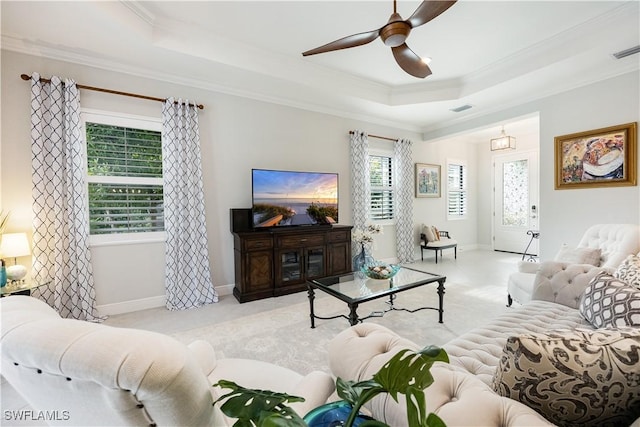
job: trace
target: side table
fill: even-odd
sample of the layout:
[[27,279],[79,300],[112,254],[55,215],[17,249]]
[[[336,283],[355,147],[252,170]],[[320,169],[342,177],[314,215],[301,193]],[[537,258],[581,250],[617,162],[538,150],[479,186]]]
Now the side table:
[[11,295],[25,295],[29,296],[32,290],[40,287],[45,286],[51,283],[51,279],[37,281],[30,279],[23,279],[23,280],[11,283],[12,282],[8,282],[5,286],[0,288],[0,297],[3,297]]

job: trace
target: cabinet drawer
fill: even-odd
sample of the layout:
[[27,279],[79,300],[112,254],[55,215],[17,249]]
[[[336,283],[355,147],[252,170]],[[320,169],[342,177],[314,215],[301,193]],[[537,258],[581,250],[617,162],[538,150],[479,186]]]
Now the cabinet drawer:
[[346,230],[342,231],[336,231],[329,233],[328,234],[328,241],[331,242],[340,242],[349,240],[350,232],[349,230]]
[[245,250],[269,249],[273,246],[271,238],[265,238],[263,239],[248,239],[244,241]]
[[314,234],[310,235],[304,235],[282,236],[279,237],[279,247],[285,248],[290,247],[304,247],[320,245],[324,245],[324,235],[320,234]]

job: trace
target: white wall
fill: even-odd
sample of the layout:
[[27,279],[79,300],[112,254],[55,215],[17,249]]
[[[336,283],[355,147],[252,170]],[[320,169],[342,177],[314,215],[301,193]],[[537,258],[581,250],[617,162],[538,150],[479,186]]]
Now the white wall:
[[[423,140],[440,140],[448,135],[456,135],[515,117],[538,113],[540,118],[540,254],[543,259],[552,258],[562,244],[576,245],[584,232],[589,226],[598,223],[640,223],[640,186],[563,190],[554,190],[554,137],[594,129],[640,120],[640,72],[633,72],[515,107],[424,134]],[[490,226],[490,220],[484,207],[478,227],[480,231]],[[478,181],[486,180],[488,171],[483,171]],[[479,243],[485,242],[486,232],[479,236]],[[489,164],[485,159],[480,159],[485,166]],[[488,200],[485,194],[481,199]]]
[[[351,224],[348,130],[361,129],[372,134],[418,140],[418,134],[399,129],[247,99],[69,63],[2,51],[2,149],[1,168],[2,206],[13,213],[8,231],[31,229],[31,200],[29,83],[21,80],[19,74],[37,72],[46,77],[53,75],[73,78],[79,83],[160,97],[172,96],[193,99],[206,105],[200,116],[200,124],[207,225],[214,285],[226,293],[234,282],[233,245],[228,212],[232,208],[248,208],[251,204],[251,168],[265,168],[339,173],[339,196],[340,224]],[[91,247],[98,305],[107,313],[162,304],[164,292],[164,243]],[[87,108],[159,117],[161,109],[161,103],[81,90],[81,106]],[[395,258],[395,228],[387,227],[376,246],[374,256],[381,258]]]
[[[448,158],[468,161],[470,190],[470,214],[467,220],[446,222],[445,196],[438,199],[414,199],[416,252],[420,224],[429,222],[452,232],[462,247],[490,247],[491,207],[491,154],[487,146],[449,137],[511,118],[540,113],[540,154],[541,256],[552,257],[561,243],[575,244],[589,224],[601,222],[640,222],[640,187],[555,191],[553,187],[553,136],[639,120],[639,72],[633,73],[482,117],[421,136],[405,130],[272,104],[69,63],[2,51],[1,99],[0,206],[13,212],[8,231],[26,231],[31,229],[31,185],[29,131],[29,83],[22,81],[18,75],[36,71],[47,77],[53,74],[76,79],[79,83],[162,97],[171,96],[194,99],[206,106],[200,116],[200,122],[207,223],[214,285],[226,293],[234,282],[232,236],[229,230],[229,209],[251,206],[251,167],[336,172],[340,174],[340,223],[351,224],[351,210],[349,186],[348,130],[359,129],[378,135],[407,138],[414,141],[413,162],[440,164],[444,168]],[[162,304],[164,292],[164,244],[155,244],[92,247],[92,252],[98,305],[108,313]],[[160,103],[82,90],[82,105],[87,108],[150,116],[160,116]],[[383,235],[377,237],[373,256],[382,259],[395,258],[395,227],[387,226]]]
[[[431,143],[422,142],[414,145],[413,156],[414,162],[441,165],[441,198],[414,198],[414,215],[416,226],[427,225],[434,225],[439,229],[449,231],[452,236],[458,243],[461,250],[471,249],[477,246],[478,196],[478,160],[477,145],[467,141],[464,137]],[[465,161],[467,165],[468,193],[468,215],[466,219],[447,220],[447,200],[446,196],[447,180],[447,164],[449,160]],[[416,241],[418,241],[420,230],[416,229]]]

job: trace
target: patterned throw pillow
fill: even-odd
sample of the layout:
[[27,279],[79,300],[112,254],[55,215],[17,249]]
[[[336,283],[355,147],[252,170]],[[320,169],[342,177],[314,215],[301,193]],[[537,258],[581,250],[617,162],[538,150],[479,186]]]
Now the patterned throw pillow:
[[546,334],[534,333],[511,337],[507,340],[500,363],[493,379],[493,388],[500,395],[517,400],[535,410],[551,422],[560,426],[600,426],[629,425],[640,416],[640,330],[629,328],[618,330],[592,330],[557,331]]
[[578,307],[581,314],[587,321],[597,328],[610,327],[614,328],[623,327],[640,326],[640,289],[628,285],[605,272],[595,275],[583,293]]
[[619,279],[636,288],[640,289],[640,258],[637,256],[629,255],[620,265],[614,273],[614,277]]

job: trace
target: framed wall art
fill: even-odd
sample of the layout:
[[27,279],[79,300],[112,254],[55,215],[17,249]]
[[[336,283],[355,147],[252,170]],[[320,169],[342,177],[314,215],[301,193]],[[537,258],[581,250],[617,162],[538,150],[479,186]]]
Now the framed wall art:
[[598,187],[631,186],[636,185],[637,165],[637,122],[555,137],[555,189],[568,189]]
[[436,198],[441,197],[441,169],[440,165],[417,163],[415,172],[416,182],[415,186],[416,192],[416,197],[429,197]]

